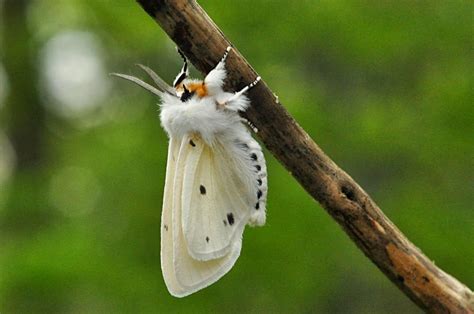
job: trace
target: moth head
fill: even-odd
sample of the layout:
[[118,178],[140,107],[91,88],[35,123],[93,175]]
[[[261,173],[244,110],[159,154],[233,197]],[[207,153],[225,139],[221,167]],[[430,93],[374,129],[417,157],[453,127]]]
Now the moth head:
[[174,88],[170,86],[151,69],[141,64],[136,64],[150,76],[155,84],[155,86],[153,86],[136,77],[128,75],[116,73],[111,73],[111,75],[125,79],[134,83],[145,89],[153,94],[162,98],[166,94],[177,98],[184,102],[188,101],[190,99],[195,95],[200,98],[207,96],[207,89],[203,81],[190,79],[178,76],[174,83]]
[[190,99],[194,96],[195,92],[187,89],[185,84],[182,84],[182,88],[178,91],[177,89],[177,94],[181,101],[184,102],[188,101]]
[[180,71],[173,82],[173,86],[176,90],[176,94],[182,102],[185,102],[192,98],[195,95],[200,98],[207,96],[207,90],[203,81],[197,80],[189,79],[189,73],[188,62],[185,56],[181,50],[177,49],[178,52],[183,60],[183,65]]
[[181,100],[181,101],[185,102],[190,99],[194,96],[200,98],[204,97],[208,95],[207,89],[203,81],[197,80],[186,79],[181,83],[176,86],[175,85],[176,94]]

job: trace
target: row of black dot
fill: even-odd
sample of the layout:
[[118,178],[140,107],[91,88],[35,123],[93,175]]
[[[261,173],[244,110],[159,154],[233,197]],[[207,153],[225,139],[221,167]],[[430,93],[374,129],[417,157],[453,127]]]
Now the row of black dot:
[[[250,158],[254,161],[258,161],[258,158],[256,154],[254,153],[253,152],[250,156]],[[258,189],[257,194],[257,198],[259,201],[263,194],[261,190],[259,189]],[[258,164],[254,166],[257,170],[258,173],[261,169],[261,166]],[[262,181],[259,177],[257,180],[258,186],[261,186],[263,182]],[[259,202],[258,200],[255,206],[255,208],[257,211],[260,207]]]
[[[247,151],[249,150],[249,146],[245,143],[239,142],[241,141],[236,141],[237,145],[241,147],[243,150]],[[258,158],[256,153],[251,153],[250,156],[251,160],[255,161],[256,163],[258,160]],[[260,189],[257,191],[257,195],[258,201],[262,196],[263,194],[261,190]],[[257,173],[262,169],[261,165],[257,164],[255,166]],[[263,182],[259,177],[257,180],[258,186],[260,186],[264,183]],[[255,209],[257,210],[260,208],[259,201],[255,204]]]

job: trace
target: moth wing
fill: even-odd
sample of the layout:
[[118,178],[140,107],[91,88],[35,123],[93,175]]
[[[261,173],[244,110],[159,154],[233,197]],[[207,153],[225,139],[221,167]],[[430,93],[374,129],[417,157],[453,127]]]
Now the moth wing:
[[184,188],[189,169],[186,168],[193,165],[193,161],[195,157],[199,160],[204,148],[199,140],[194,140],[191,143],[189,138],[184,138],[181,143],[175,168],[171,216],[172,222],[172,241],[167,243],[166,251],[169,253],[169,246],[172,242],[172,264],[169,259],[167,261],[171,276],[165,278],[168,289],[172,295],[179,297],[183,297],[208,286],[215,282],[231,269],[240,254],[242,242],[240,237],[236,238],[229,247],[226,255],[212,260],[204,261],[193,258],[189,253],[190,249],[182,226],[183,200],[187,199],[184,192]]
[[241,239],[244,228],[248,221],[250,214],[250,210],[247,199],[247,187],[239,174],[240,170],[234,160],[222,144],[217,142],[211,147],[195,135],[192,140],[193,145],[188,145],[189,151],[186,160],[183,182],[182,199],[182,227],[189,254],[195,259],[205,261],[216,259],[224,256],[232,250],[234,242]]
[[226,255],[217,259],[206,261],[199,261],[190,257],[184,244],[185,242],[183,234],[180,234],[181,240],[175,243],[175,268],[176,282],[179,284],[178,289],[172,291],[168,285],[168,288],[171,294],[178,297],[183,297],[202,289],[216,282],[232,268],[240,254],[242,243],[241,239],[236,240],[232,245],[230,252]]
[[[258,145],[251,141],[234,152],[221,144],[216,144],[211,148],[198,137],[186,137],[179,141],[172,138],[169,146],[162,219],[161,244],[161,260],[164,279],[170,293],[178,297],[183,297],[210,285],[227,273],[235,263],[240,254],[242,243],[242,232],[251,215],[258,213],[265,215],[264,209],[266,194],[265,160]],[[263,196],[259,201],[263,208],[257,210],[253,207],[257,199],[257,188],[263,191]],[[251,160],[263,167],[256,174],[256,168],[245,160]],[[256,153],[257,158],[245,159],[245,155]],[[252,182],[260,178],[260,184],[252,186]]]
[[180,296],[186,293],[185,289],[177,281],[175,273],[173,247],[173,233],[175,233],[173,221],[173,204],[174,194],[177,192],[174,188],[176,173],[179,173],[179,169],[177,169],[177,163],[180,145],[180,142],[175,139],[171,138],[169,143],[168,152],[165,183],[164,189],[163,204],[161,222],[161,263],[162,271],[165,283],[168,289],[172,295]]

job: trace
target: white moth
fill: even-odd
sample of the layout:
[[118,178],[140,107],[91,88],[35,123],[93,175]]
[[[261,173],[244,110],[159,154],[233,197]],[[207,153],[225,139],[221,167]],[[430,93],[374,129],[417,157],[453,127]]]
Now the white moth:
[[184,64],[171,88],[153,70],[141,65],[139,66],[148,73],[155,83],[156,88],[134,77],[121,74],[114,74],[139,85],[161,98],[161,123],[169,137],[169,143],[161,224],[161,264],[164,280],[169,291],[173,296],[184,297],[214,283],[229,271],[239,257],[242,245],[242,235],[246,225],[257,226],[264,225],[266,218],[267,177],[265,160],[260,146],[252,137],[246,127],[245,121],[237,112],[246,110],[249,105],[249,99],[243,94],[259,82],[260,76],[255,81],[236,93],[223,92],[223,84],[226,77],[225,62],[232,47],[228,47],[222,59],[203,81],[188,78],[188,68],[187,61],[183,54]]

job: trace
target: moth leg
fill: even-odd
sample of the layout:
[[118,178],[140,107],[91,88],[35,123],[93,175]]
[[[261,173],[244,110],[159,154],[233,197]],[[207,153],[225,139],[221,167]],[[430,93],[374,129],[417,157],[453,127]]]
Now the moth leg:
[[246,124],[247,124],[247,125],[254,133],[258,133],[258,129],[252,122],[247,119],[243,117],[241,117],[242,122]]
[[226,102],[229,102],[234,101],[240,97],[251,88],[255,86],[261,79],[261,78],[259,75],[253,82],[246,86],[229,98]]
[[187,59],[183,53],[178,49],[177,48],[178,53],[179,53],[183,60],[183,65],[181,70],[176,77],[173,83],[173,87],[175,87],[175,88],[181,83],[189,76],[189,72]]
[[208,73],[204,80],[204,83],[210,95],[216,95],[223,92],[222,87],[227,74],[225,68],[225,63],[230,51],[232,50],[232,47],[228,46],[223,56],[219,62],[213,70]]
[[229,97],[228,99],[224,101],[223,105],[220,106],[225,107],[225,109],[236,111],[245,111],[249,104],[249,100],[244,95],[249,89],[253,87],[262,79],[259,75],[254,81]]
[[228,46],[225,51],[223,56],[220,61],[216,66],[215,69],[220,69],[225,67],[225,63],[229,53],[232,49],[232,47],[230,46]]

